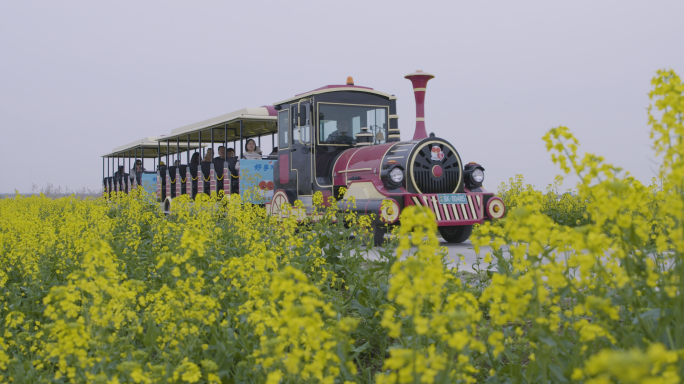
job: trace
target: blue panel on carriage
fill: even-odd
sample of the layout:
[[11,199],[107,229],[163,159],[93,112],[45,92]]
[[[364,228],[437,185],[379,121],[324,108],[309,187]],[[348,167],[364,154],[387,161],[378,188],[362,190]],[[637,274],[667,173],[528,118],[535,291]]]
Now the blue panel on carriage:
[[468,204],[467,195],[465,194],[438,194],[438,199],[440,204]]
[[261,204],[270,203],[274,193],[274,178],[273,169],[278,160],[248,160],[242,159],[240,162],[240,193],[242,198],[246,201],[256,204]]
[[152,172],[144,172],[141,176],[141,183],[147,194],[156,195],[157,179],[157,174]]

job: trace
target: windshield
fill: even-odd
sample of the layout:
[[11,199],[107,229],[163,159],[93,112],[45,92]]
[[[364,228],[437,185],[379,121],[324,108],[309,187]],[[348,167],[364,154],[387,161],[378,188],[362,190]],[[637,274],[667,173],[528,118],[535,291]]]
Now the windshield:
[[349,105],[327,104],[320,103],[319,106],[319,116],[320,144],[333,144],[352,145],[355,140],[356,135],[360,132],[362,127],[368,128],[368,132],[373,134],[373,144],[381,144],[386,142],[387,134],[387,123],[388,107]]

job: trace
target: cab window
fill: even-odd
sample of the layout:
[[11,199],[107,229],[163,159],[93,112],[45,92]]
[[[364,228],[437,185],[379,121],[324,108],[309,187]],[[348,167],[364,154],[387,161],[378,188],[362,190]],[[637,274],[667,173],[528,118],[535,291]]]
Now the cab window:
[[283,110],[278,113],[278,125],[279,147],[280,149],[284,148],[288,148],[290,144],[289,135],[289,110]]
[[360,132],[362,127],[367,127],[369,132],[373,134],[373,144],[380,144],[385,143],[387,139],[387,125],[388,107],[349,105],[327,104],[322,103],[319,106],[319,128],[321,144],[326,144],[351,145],[355,140],[355,135]]
[[290,117],[292,129],[292,137],[294,143],[300,139],[300,128],[297,124],[297,111],[296,104],[293,104],[290,109]]

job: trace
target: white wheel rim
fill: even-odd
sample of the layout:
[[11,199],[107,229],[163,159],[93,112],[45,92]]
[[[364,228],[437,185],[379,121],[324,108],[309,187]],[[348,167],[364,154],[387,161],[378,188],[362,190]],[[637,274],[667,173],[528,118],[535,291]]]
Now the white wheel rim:
[[[505,208],[502,201],[498,199],[493,199],[495,200],[490,201],[488,205],[488,212],[490,217],[492,218],[496,218],[497,219],[502,217],[505,211]],[[495,212],[495,207],[499,207],[499,212]]]
[[273,198],[271,205],[271,214],[280,218],[284,217],[282,210],[283,203],[287,203],[287,199],[286,195],[282,192],[280,191],[279,190]]

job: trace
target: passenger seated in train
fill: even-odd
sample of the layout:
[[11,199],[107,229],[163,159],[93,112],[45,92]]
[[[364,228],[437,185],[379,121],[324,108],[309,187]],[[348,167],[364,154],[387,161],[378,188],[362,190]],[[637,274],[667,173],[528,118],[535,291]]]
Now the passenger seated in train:
[[325,140],[326,143],[351,144],[353,139],[349,134],[349,126],[347,120],[337,120],[337,126],[336,130],[331,133]]
[[174,162],[174,166],[177,167],[181,165],[181,161],[179,160],[175,160]]
[[226,148],[223,146],[219,146],[218,149],[218,156],[213,159],[216,160],[224,160],[225,162],[226,156]]
[[232,148],[227,148],[226,151],[226,157],[236,157],[235,154],[235,150]]
[[212,162],[213,156],[213,150],[210,148],[208,148],[204,158],[202,161],[205,162]]
[[119,164],[118,169],[114,174],[114,179],[117,183],[125,179],[124,178],[129,174],[126,174],[124,171],[124,166]]
[[261,160],[262,158],[262,152],[256,144],[256,142],[252,139],[248,139],[245,145],[245,150],[247,151],[243,154],[243,158],[249,160]]
[[277,160],[278,158],[278,148],[276,147],[274,147],[271,153],[267,154],[269,155],[264,158],[266,159],[273,160]]
[[124,166],[119,164],[117,172],[114,173],[114,183],[118,185],[120,189],[127,191],[128,181],[128,174],[124,172]]
[[142,160],[136,160],[133,167],[130,172],[130,179],[131,183],[133,182],[134,178],[138,178],[137,179],[138,184],[141,184],[141,174],[146,171],[142,164]]
[[192,156],[190,161],[190,165],[191,164],[199,165],[200,163],[200,154],[197,152],[195,152]]

